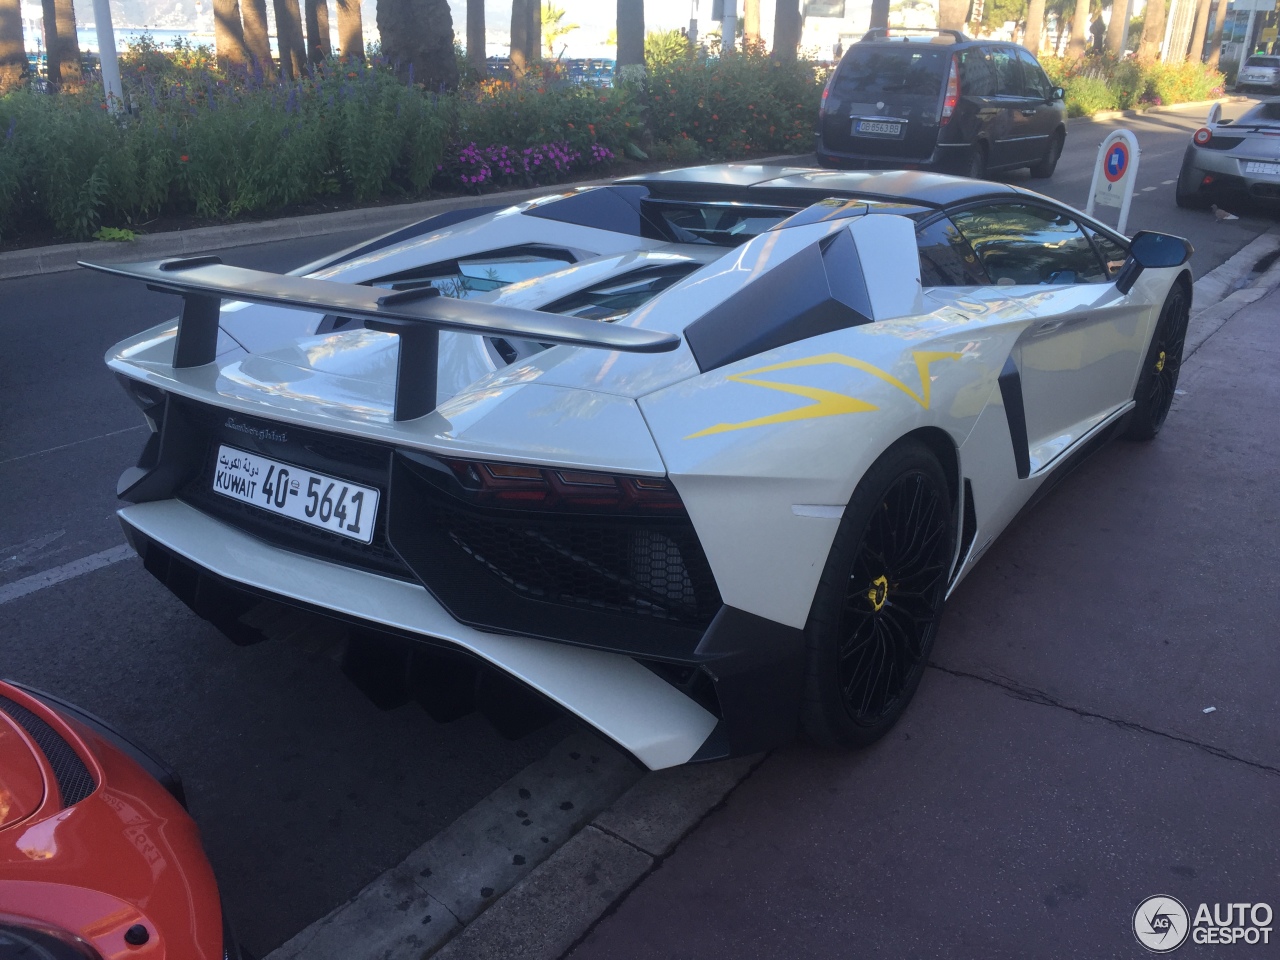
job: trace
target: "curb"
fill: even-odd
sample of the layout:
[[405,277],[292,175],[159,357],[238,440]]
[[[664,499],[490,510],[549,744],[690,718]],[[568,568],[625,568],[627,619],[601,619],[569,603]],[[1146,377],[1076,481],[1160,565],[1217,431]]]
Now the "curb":
[[1082,123],[1141,117],[1148,114],[1170,113],[1190,108],[1208,108],[1215,104],[1223,104],[1248,101],[1248,97],[1232,95],[1209,100],[1155,106],[1142,110],[1131,109],[1125,110],[1099,111],[1093,115],[1070,118],[1067,123]]

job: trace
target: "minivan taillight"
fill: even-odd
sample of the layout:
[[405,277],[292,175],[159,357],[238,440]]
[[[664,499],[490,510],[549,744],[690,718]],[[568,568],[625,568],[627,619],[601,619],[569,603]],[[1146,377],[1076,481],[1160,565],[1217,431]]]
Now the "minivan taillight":
[[833,70],[831,75],[824,86],[821,96],[819,111],[819,120],[825,117],[828,99],[835,77],[836,70]]
[[953,55],[951,61],[943,104],[940,116],[940,125],[946,125],[954,113],[961,95],[958,62],[957,56]]

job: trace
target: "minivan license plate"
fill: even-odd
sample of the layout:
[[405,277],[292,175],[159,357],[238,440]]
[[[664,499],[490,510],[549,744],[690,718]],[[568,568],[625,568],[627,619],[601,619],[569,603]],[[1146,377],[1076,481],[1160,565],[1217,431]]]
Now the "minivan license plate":
[[854,133],[890,136],[900,136],[902,129],[902,124],[867,120],[857,120],[854,125]]
[[371,543],[380,491],[220,444],[214,469],[213,488],[214,492],[366,544]]

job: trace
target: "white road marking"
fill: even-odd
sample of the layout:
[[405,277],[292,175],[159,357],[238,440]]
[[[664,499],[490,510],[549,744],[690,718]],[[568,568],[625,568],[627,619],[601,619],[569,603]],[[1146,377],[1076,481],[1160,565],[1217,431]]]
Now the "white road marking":
[[139,424],[134,426],[75,441],[30,453],[20,455],[0,461],[0,465],[3,465],[65,449],[82,444],[142,429],[147,429],[147,424]]
[[1170,179],[1162,181],[1162,185],[1171,185],[1177,183],[1176,179]]
[[51,586],[127,559],[135,555],[133,550],[127,543],[100,552],[13,582],[0,587],[0,606],[9,602]]
[[1142,188],[1143,192],[1147,192],[1154,191],[1158,187],[1152,186]]

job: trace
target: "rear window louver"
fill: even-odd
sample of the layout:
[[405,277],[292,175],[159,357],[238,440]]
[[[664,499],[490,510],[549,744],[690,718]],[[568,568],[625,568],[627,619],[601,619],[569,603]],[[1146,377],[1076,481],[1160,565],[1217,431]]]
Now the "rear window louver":
[[25,707],[0,695],[0,710],[7,714],[26,731],[50,763],[57,781],[64,808],[69,807],[89,796],[97,786],[96,781],[84,762],[67,741],[43,719]]

